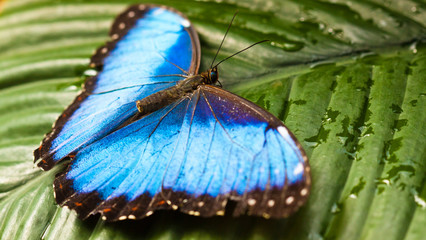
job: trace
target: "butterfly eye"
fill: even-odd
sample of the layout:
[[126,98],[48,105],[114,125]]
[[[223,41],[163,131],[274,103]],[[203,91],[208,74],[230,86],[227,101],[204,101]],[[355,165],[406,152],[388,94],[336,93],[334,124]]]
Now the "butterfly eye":
[[212,82],[212,83],[216,83],[218,80],[218,73],[216,68],[214,69],[212,69],[210,73],[210,78]]

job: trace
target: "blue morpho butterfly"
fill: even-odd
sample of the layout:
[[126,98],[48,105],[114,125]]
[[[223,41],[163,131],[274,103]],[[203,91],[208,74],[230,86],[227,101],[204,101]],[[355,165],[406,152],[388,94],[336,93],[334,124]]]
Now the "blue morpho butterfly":
[[310,187],[310,174],[306,155],[297,141],[280,120],[258,106],[215,85],[218,79],[217,66],[197,75],[200,59],[200,45],[197,33],[187,18],[177,11],[168,7],[152,5],[134,5],[117,17],[110,32],[111,40],[97,50],[91,59],[91,66],[99,70],[98,75],[87,79],[83,91],[61,115],[34,154],[37,165],[47,171],[64,158],[72,158],[67,170],[59,174],[54,181],[54,189],[57,203],[75,210],[83,220],[92,214],[101,213],[104,220],[111,221],[142,218],[151,215],[156,209],[174,209],[191,215],[207,217],[217,215],[223,215],[228,201],[234,201],[233,216],[245,214],[276,218],[285,217],[294,212],[307,200]]

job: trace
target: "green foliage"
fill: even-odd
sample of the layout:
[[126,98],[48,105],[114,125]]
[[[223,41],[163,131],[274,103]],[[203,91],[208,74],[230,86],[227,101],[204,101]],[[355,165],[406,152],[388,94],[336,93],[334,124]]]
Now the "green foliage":
[[422,239],[426,234],[426,151],[426,27],[426,5],[421,1],[390,1],[368,0],[356,1],[276,0],[254,1],[151,1],[174,7],[186,14],[195,26],[200,35],[202,50],[202,70],[209,66],[231,17],[238,8],[239,13],[219,57],[223,58],[256,41],[267,39],[272,41],[256,47],[220,65],[220,76],[225,88],[251,100],[281,118],[301,142],[310,158],[313,181],[312,193],[307,205],[292,217],[280,220],[268,220],[250,217],[233,218],[229,216],[204,219],[169,211],[158,212],[146,219],[108,224],[94,217],[86,221],[80,221],[72,211],[55,206],[52,188],[53,176],[63,169],[63,165],[44,173],[32,165],[32,153],[57,117],[78,93],[92,52],[106,40],[109,27],[116,14],[135,1],[57,0],[15,0],[6,3],[0,19],[0,239],[126,239],[130,238],[157,239],[371,239]]

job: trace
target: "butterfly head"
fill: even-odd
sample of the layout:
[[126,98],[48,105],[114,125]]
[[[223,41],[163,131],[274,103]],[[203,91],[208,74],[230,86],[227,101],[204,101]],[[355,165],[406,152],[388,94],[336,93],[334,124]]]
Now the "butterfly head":
[[214,83],[218,82],[218,72],[217,67],[215,67],[208,70],[209,85],[210,84],[216,84]]
[[217,67],[214,67],[209,69],[205,72],[201,73],[201,75],[203,79],[203,83],[205,84],[214,85],[219,82],[218,79],[218,72]]

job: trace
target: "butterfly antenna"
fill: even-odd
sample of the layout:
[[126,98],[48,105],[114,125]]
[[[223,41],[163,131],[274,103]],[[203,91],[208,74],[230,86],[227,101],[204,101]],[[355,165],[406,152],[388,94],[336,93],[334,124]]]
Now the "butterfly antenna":
[[238,9],[234,14],[226,31],[221,43],[219,47],[211,64],[211,68],[210,66],[211,69],[219,52],[220,51],[225,39],[236,16],[238,12]]
[[247,50],[252,47],[258,44],[269,41],[270,40],[263,40],[258,42],[257,42],[239,51],[235,53],[230,56],[229,56],[222,60],[213,67],[214,68],[216,68],[219,64],[232,57]]

